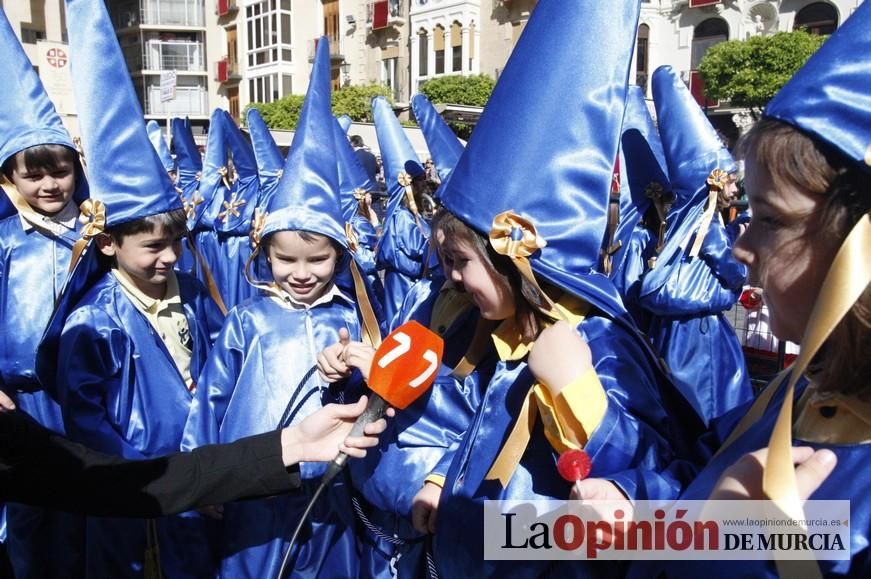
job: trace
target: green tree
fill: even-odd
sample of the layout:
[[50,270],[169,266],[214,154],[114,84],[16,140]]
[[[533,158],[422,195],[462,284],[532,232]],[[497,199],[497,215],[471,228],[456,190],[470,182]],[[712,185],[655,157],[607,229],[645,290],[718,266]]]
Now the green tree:
[[728,101],[734,106],[747,107],[756,118],[764,106],[822,44],[826,37],[810,34],[802,29],[794,32],[780,32],[770,36],[755,36],[744,41],[736,40],[719,43],[708,50],[700,63],[699,70],[704,81],[705,96],[711,99]]
[[[260,113],[264,121],[269,128],[274,129],[295,130],[304,99],[303,95],[289,95],[271,103],[251,103],[248,108],[256,108]],[[245,114],[241,118],[246,119]]]
[[[346,87],[332,93],[331,102],[333,114],[337,116],[347,114],[355,121],[372,122],[371,101],[375,96],[384,96],[392,103],[389,88],[375,84],[370,85]],[[274,129],[295,130],[304,99],[304,95],[289,95],[271,103],[253,103],[248,106],[258,109],[268,127]]]
[[[480,74],[471,76],[452,75],[434,78],[424,83],[420,88],[420,92],[426,96],[432,103],[457,104],[462,105],[484,107],[489,99],[495,85],[495,81],[487,75]],[[460,138],[468,139],[472,130],[472,126],[464,123],[449,122],[449,126]]]
[[388,87],[376,84],[352,86],[342,88],[332,94],[332,110],[335,117],[347,113],[355,122],[372,122],[371,101],[375,96],[382,96],[392,103],[391,92]]

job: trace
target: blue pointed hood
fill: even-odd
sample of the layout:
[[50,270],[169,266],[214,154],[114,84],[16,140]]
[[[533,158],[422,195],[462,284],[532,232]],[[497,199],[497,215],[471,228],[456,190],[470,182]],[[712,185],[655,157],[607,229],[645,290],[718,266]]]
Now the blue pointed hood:
[[373,116],[383,168],[388,198],[387,206],[383,223],[387,224],[399,205],[405,193],[405,187],[398,182],[402,173],[415,177],[423,175],[424,170],[415,151],[388,101],[382,96],[373,98],[372,105]]
[[309,85],[292,143],[278,187],[266,206],[267,213],[262,228],[258,233],[261,239],[274,232],[285,230],[304,230],[326,235],[347,249],[347,244],[339,197],[339,180],[335,153],[334,128],[335,121],[331,112],[331,99],[329,43],[325,37],[321,37],[318,42]]
[[734,173],[737,168],[733,159],[687,87],[671,67],[663,66],[655,70],[652,79],[652,88],[662,144],[668,170],[668,176],[675,199],[666,219],[666,231],[663,248],[657,257],[656,266],[646,274],[641,291],[643,296],[655,293],[667,282],[683,260],[695,258],[698,247],[707,232],[710,220],[717,218],[712,208],[706,213],[706,207],[711,207],[712,182],[726,187],[727,175]]
[[269,130],[258,110],[254,108],[249,108],[246,113],[246,123],[250,134],[260,180],[261,186],[265,186],[268,182],[277,182],[283,171],[284,159]]
[[171,123],[172,142],[175,153],[178,172],[177,185],[187,193],[191,182],[197,182],[202,172],[203,167],[202,156],[195,142],[188,119],[172,118]]
[[352,125],[353,121],[349,115],[343,114],[337,118],[339,124],[343,132],[346,134]]
[[494,219],[508,211],[530,221],[546,244],[542,249],[530,245],[529,264],[540,277],[593,303],[615,317],[629,318],[611,281],[595,272],[606,227],[608,204],[623,115],[628,77],[640,7],[638,0],[625,0],[621,2],[541,0],[534,10],[455,169],[442,186],[441,201],[446,208],[486,237],[493,229],[496,239],[532,239],[531,229],[510,222],[501,230],[494,229]]
[[227,141],[235,172],[235,179],[229,192],[225,194],[224,202],[216,224],[216,230],[226,233],[247,236],[249,231],[257,204],[260,187],[256,161],[253,148],[236,124],[233,118],[225,111],[221,110]]
[[622,261],[632,235],[636,228],[645,226],[640,223],[651,204],[651,195],[670,194],[671,186],[666,175],[666,165],[661,142],[645,101],[643,90],[637,86],[629,86],[620,143],[621,159],[620,219],[615,234],[614,243],[621,243],[613,256],[614,272],[622,269]]
[[[0,165],[17,153],[34,146],[46,144],[62,145],[77,150],[48,96],[38,75],[19,42],[3,10],[0,10],[0,78],[4,78],[3,105],[0,109]],[[80,168],[77,173],[77,188],[73,198],[79,203],[88,197],[87,184]]]
[[197,192],[198,199],[194,205],[188,207],[188,226],[193,231],[201,231],[213,229],[223,208],[223,204],[228,192],[232,187],[228,167],[228,155],[227,132],[224,112],[216,108],[211,114],[203,165],[203,169]]
[[[457,136],[448,126],[424,94],[416,94],[410,102],[416,119],[423,133],[432,159],[435,165],[439,178],[443,182],[447,179],[450,173],[456,165],[463,151],[463,146]],[[435,193],[438,197],[438,189]]]
[[652,89],[662,145],[670,182],[676,198],[674,208],[679,208],[692,199],[703,186],[712,169],[719,168],[728,173],[735,173],[736,167],[733,158],[719,138],[715,130],[677,73],[669,66],[662,66],[655,70],[652,77]]
[[93,200],[102,202],[105,208],[105,222],[107,227],[182,208],[182,204],[171,180],[149,140],[140,106],[120,47],[104,3],[90,0],[66,0],[66,10],[73,89],[89,176],[90,195]]
[[376,188],[369,178],[365,170],[360,163],[349,141],[338,120],[333,124],[339,179],[340,194],[343,218],[344,222],[350,222],[359,205],[358,194],[375,190]]
[[149,120],[146,125],[148,136],[158,155],[165,170],[169,173],[175,172],[175,162],[171,154],[168,146],[163,137],[163,130],[155,120]]
[[871,50],[871,3],[863,2],[855,10],[768,104],[763,115],[787,123],[834,147],[866,171],[871,173]]

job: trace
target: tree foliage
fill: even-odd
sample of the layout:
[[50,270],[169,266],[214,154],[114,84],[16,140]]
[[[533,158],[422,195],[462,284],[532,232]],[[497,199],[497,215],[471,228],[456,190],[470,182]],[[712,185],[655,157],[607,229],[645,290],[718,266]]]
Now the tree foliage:
[[[481,74],[472,76],[452,75],[434,78],[427,81],[420,88],[420,92],[426,96],[433,103],[455,104],[482,107],[486,105],[495,85],[495,81],[487,75]],[[468,139],[471,134],[472,126],[464,123],[449,122],[449,126],[460,138]]]
[[347,114],[356,122],[373,122],[371,108],[371,100],[377,96],[382,96],[392,103],[391,91],[388,87],[376,84],[353,86],[344,87],[332,94],[332,109],[335,116]]
[[706,98],[728,101],[734,106],[747,107],[754,111],[762,108],[822,44],[826,37],[810,34],[802,29],[794,32],[780,32],[770,36],[754,36],[745,41],[735,40],[723,42],[715,45],[706,52],[699,67],[704,83]]
[[[391,101],[390,89],[381,85],[373,84],[371,85],[346,87],[332,93],[331,102],[333,114],[337,116],[347,114],[355,121],[372,122],[371,101],[375,96],[383,96]],[[304,100],[304,95],[289,95],[271,103],[253,103],[248,106],[258,109],[267,126],[272,129],[295,130]]]
[[488,76],[483,74],[470,76],[453,75],[434,78],[427,81],[420,88],[420,92],[426,96],[432,103],[444,103],[484,107],[495,86],[495,81]]

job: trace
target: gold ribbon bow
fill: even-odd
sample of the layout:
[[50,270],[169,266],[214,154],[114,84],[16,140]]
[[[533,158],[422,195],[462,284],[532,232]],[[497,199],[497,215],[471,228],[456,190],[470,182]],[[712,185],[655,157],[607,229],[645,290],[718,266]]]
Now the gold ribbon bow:
[[260,246],[262,232],[265,226],[268,214],[266,211],[261,211],[258,207],[254,212],[252,220],[251,229],[249,234],[252,246],[256,251]]
[[223,184],[227,189],[231,189],[231,184],[229,178],[229,171],[226,166],[222,166],[217,169],[218,174],[221,176]]
[[106,223],[106,208],[104,203],[100,200],[88,198],[80,204],[80,211],[79,220],[83,227],[81,231],[81,237],[84,239],[89,239],[99,234],[104,232]]
[[359,246],[359,242],[356,234],[350,222],[345,222],[345,233],[349,248],[352,253],[356,253]]
[[546,241],[538,235],[533,223],[510,210],[497,215],[493,220],[489,237],[491,245],[497,253],[507,256],[513,259],[527,258],[546,245]]
[[697,257],[712,220],[716,212],[718,192],[722,191],[732,182],[732,178],[726,171],[716,168],[711,172],[706,180],[709,188],[709,193],[706,207],[699,220],[696,232],[695,238],[689,252],[688,257],[691,258]]
[[83,148],[82,142],[80,137],[74,137],[73,142],[76,151],[79,157],[80,163],[82,167],[86,172],[87,166],[84,149]]
[[188,201],[183,200],[183,205],[184,209],[187,219],[191,220],[195,218],[196,214],[196,209],[200,204],[204,203],[204,199],[197,190],[192,196],[192,198]]
[[224,211],[220,212],[218,218],[223,221],[226,221],[229,216],[232,215],[236,217],[240,217],[240,213],[238,209],[246,204],[246,200],[241,200],[237,199],[237,192],[233,192],[229,201],[224,201],[223,203]]
[[546,246],[546,240],[539,236],[532,221],[524,218],[511,210],[498,214],[493,220],[489,237],[489,242],[495,251],[510,258],[518,270],[536,291],[538,299],[534,306],[551,319],[556,320],[565,318],[552,300],[539,285],[532,270],[528,257]]

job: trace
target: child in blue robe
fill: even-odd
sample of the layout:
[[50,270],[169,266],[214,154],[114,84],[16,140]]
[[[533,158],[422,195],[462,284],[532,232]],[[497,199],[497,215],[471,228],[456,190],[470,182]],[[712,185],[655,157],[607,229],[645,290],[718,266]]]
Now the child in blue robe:
[[429,226],[420,214],[417,205],[421,200],[421,188],[425,185],[423,168],[390,105],[383,97],[376,97],[371,104],[383,162],[389,197],[376,252],[378,268],[384,271],[384,307],[386,319],[390,322],[396,314],[411,286],[424,276],[427,262],[430,257],[428,240],[429,236]]
[[691,402],[706,424],[752,398],[753,393],[741,345],[732,326],[723,314],[736,303],[747,277],[746,267],[731,256],[731,244],[717,210],[734,185],[729,174],[735,171],[734,162],[676,72],[669,67],[661,67],[653,73],[653,91],[669,178],[676,199],[666,218],[667,229],[663,245],[652,268],[645,272],[636,296],[636,304],[651,314],[648,333],[656,350],[661,354],[675,384]]
[[[94,449],[132,459],[160,456],[178,449],[197,378],[223,318],[199,281],[173,271],[187,226],[182,203],[171,180],[150,143],[133,87],[125,70],[122,53],[104,5],[100,3],[70,1],[67,10],[74,89],[89,170],[91,199],[82,204],[82,239],[75,244],[82,252],[61,296],[37,355],[38,376],[56,384],[68,435]],[[146,521],[93,518],[87,520],[86,575],[96,577],[142,576],[159,564],[167,576],[196,578],[213,570],[207,523],[194,513]]]
[[[359,389],[329,388],[313,370],[320,350],[339,340],[343,328],[352,339],[360,340],[362,326],[355,302],[336,282],[337,273],[347,266],[348,250],[339,200],[338,177],[333,140],[333,118],[330,113],[329,47],[322,37],[292,149],[279,182],[266,207],[266,213],[258,215],[252,235],[258,246],[253,257],[265,256],[271,280],[255,283],[264,291],[231,310],[202,375],[185,433],[184,448],[218,442],[229,442],[248,435],[277,428],[281,424],[293,424],[329,402],[359,397]],[[293,531],[326,468],[324,464],[301,464],[302,492],[274,499],[224,504],[223,523],[221,576],[231,577],[276,577]],[[349,490],[343,477],[336,477],[320,499],[290,557],[291,577],[357,577],[359,557]]]
[[[6,103],[0,113],[0,163],[2,170],[3,200],[13,209],[0,220],[0,387],[16,400],[18,406],[47,428],[57,433],[64,434],[62,413],[54,393],[44,390],[36,376],[35,363],[37,346],[68,273],[73,246],[78,237],[78,203],[87,196],[87,187],[76,150],[29,60],[20,45],[4,13],[0,10],[0,75],[17,81],[9,86]],[[79,574],[83,571],[84,517],[13,503],[8,504],[9,538],[7,548],[15,574],[22,577]],[[52,549],[53,557],[44,557],[48,549]]]
[[[625,96],[625,81],[639,7],[636,1],[604,6],[594,2],[568,3],[546,0],[540,1],[492,96],[474,134],[439,195],[446,210],[433,219],[433,236],[446,278],[468,295],[481,318],[494,322],[485,334],[495,351],[492,373],[478,366],[478,403],[458,442],[444,454],[449,460],[435,513],[430,500],[427,526],[434,516],[433,555],[440,577],[539,577],[550,571],[556,576],[619,572],[620,563],[589,564],[568,562],[484,560],[484,501],[503,499],[568,498],[571,485],[556,472],[558,454],[582,447],[591,457],[594,470],[615,481],[630,498],[646,498],[650,493],[677,495],[682,481],[668,469],[685,431],[697,431],[697,416],[664,377],[608,278],[593,272],[604,235],[608,198]],[[570,366],[584,357],[575,355],[550,364],[555,342],[565,341],[564,334],[581,343],[575,329],[589,341],[588,364],[565,380],[553,380],[541,367]],[[537,103],[536,115],[516,116],[518,103]],[[609,43],[589,33],[588,28],[608,30]],[[581,75],[571,72],[582,62],[596,62]],[[583,103],[570,112],[557,103],[565,101]],[[545,359],[534,367],[531,355]],[[403,478],[393,484],[401,487],[410,483]],[[550,329],[559,336],[545,338]]]
[[[770,312],[772,329],[778,338],[800,343],[802,351],[792,368],[780,374],[755,400],[723,416],[707,436],[710,449],[719,451],[683,493],[682,499],[706,499],[724,476],[743,464],[757,465],[743,481],[745,488],[760,488],[765,497],[738,493],[746,498],[770,498],[793,509],[788,515],[802,519],[801,508],[768,480],[789,481],[784,487],[798,498],[850,500],[848,560],[792,561],[788,572],[781,561],[664,561],[656,563],[632,563],[632,576],[704,577],[770,577],[785,576],[868,577],[871,573],[869,546],[871,539],[871,483],[866,475],[871,454],[871,414],[868,401],[871,382],[871,301],[869,248],[871,244],[871,161],[871,111],[866,96],[871,77],[871,38],[867,33],[871,20],[871,4],[862,3],[768,104],[761,119],[737,145],[745,160],[745,185],[752,213],[749,229],[736,240],[734,254],[761,283]],[[817,451],[797,468],[802,469],[814,460],[821,475],[811,476],[815,489],[800,496],[796,481],[799,473],[777,467],[771,457],[776,452],[784,465],[794,463],[789,454],[793,446],[807,446]],[[767,458],[748,459],[744,454],[767,446]],[[826,302],[837,304],[836,314],[821,307]],[[775,423],[787,427],[774,432]]]

